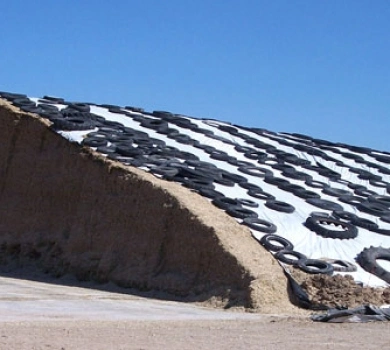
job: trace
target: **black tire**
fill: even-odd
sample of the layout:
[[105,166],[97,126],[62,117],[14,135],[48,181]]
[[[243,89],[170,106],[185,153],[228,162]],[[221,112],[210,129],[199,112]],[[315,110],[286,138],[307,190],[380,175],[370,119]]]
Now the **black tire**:
[[223,125],[219,125],[218,128],[219,129],[223,131],[227,132],[233,135],[236,135],[238,132],[239,131],[235,128],[231,126]]
[[325,212],[313,211],[315,212],[312,212],[311,211],[310,216],[316,216],[325,218],[329,218],[330,217],[329,213]]
[[239,171],[246,174],[258,177],[263,178],[266,176],[272,176],[273,173],[269,170],[264,168],[253,166],[247,166],[245,167],[238,167],[238,171]]
[[213,189],[203,187],[198,189],[198,193],[203,196],[212,199],[221,198],[224,196],[223,193],[220,192]]
[[251,152],[255,151],[255,149],[251,147],[244,146],[238,145],[237,144],[234,148],[237,152],[244,153]]
[[27,106],[32,107],[36,107],[36,103],[28,98],[17,98],[12,101],[12,104],[18,107]]
[[230,206],[226,209],[226,213],[230,214],[229,215],[234,217],[243,219],[249,217],[257,217],[258,215],[257,213],[249,209],[241,207],[242,206]]
[[160,175],[165,179],[170,179],[177,175],[179,171],[177,168],[170,167],[164,166],[158,166],[153,168],[152,169],[151,167],[150,172],[156,175]]
[[107,158],[115,161],[118,161],[127,165],[140,166],[142,165],[142,161],[137,161],[132,157],[128,157],[121,155],[117,153],[109,153],[107,156]]
[[238,207],[240,206],[239,202],[235,199],[228,197],[223,197],[219,198],[215,198],[212,202],[214,205],[221,209],[226,210],[230,207]]
[[390,208],[390,196],[376,195],[371,195],[373,196],[369,196],[367,199],[369,202],[378,203],[381,205],[386,206],[384,207]]
[[354,190],[354,193],[358,196],[368,197],[373,195],[377,195],[377,193],[373,191],[369,190],[365,188],[358,188]]
[[248,218],[244,218],[242,224],[243,224],[254,230],[265,233],[271,234],[276,232],[277,230],[277,226],[265,220],[253,217],[246,217]]
[[349,188],[354,190],[359,189],[366,189],[365,186],[359,184],[355,184],[350,182],[348,185]]
[[256,202],[249,199],[241,198],[236,198],[237,201],[240,205],[248,207],[255,208],[259,207],[259,204]]
[[[328,218],[316,216],[311,216],[306,219],[305,226],[317,234],[325,238],[340,239],[352,239],[357,237],[358,231],[356,227],[352,224],[335,219],[328,217]],[[333,230],[329,228],[333,226],[340,227],[343,229],[341,230]],[[323,226],[326,225],[327,227]]]
[[68,107],[67,108],[76,110],[82,112],[90,112],[90,105],[85,103],[80,103],[74,102],[76,103],[68,103]]
[[389,214],[389,209],[385,206],[375,202],[374,203],[368,202],[370,201],[366,201],[361,203],[355,206],[361,211],[380,217]]
[[379,259],[390,261],[390,248],[376,247],[371,246],[370,248],[366,248],[357,256],[356,260],[363,269],[370,273],[375,275],[385,281],[385,282],[390,283],[390,272],[386,270],[376,262]]
[[321,169],[317,172],[321,175],[328,178],[329,179],[334,181],[341,178],[341,175],[338,173],[329,169]]
[[237,184],[242,188],[249,190],[262,190],[261,187],[255,184],[248,182],[241,182]]
[[389,223],[390,223],[390,214],[386,214],[388,215],[384,215],[379,218],[384,222]]
[[366,198],[357,196],[349,195],[343,195],[338,198],[341,202],[353,205],[361,204],[360,203],[366,200]]
[[237,167],[248,166],[253,166],[253,164],[252,163],[240,160],[236,160],[238,159],[233,157],[228,160],[228,163]]
[[306,202],[315,206],[322,209],[334,211],[334,210],[338,210],[342,211],[344,209],[343,208],[340,204],[330,201],[319,198],[310,198],[306,199]]
[[228,172],[229,171],[222,171],[221,174],[223,178],[230,180],[236,183],[247,182],[249,181],[244,177],[240,175]]
[[160,154],[161,149],[160,151],[156,154],[153,154],[148,156],[148,161],[149,161],[159,166],[167,166],[167,163],[173,160],[174,158],[170,156],[165,156],[162,151]]
[[65,100],[62,98],[51,96],[46,95],[42,97],[44,98],[43,99],[47,101],[50,101],[50,103],[59,104],[64,104]]
[[[277,252],[275,251],[285,250],[289,251],[293,250],[293,244],[289,241],[283,237],[271,234],[268,234],[263,236],[260,240],[260,244],[264,246],[268,251]],[[278,243],[280,243],[276,245],[272,243],[273,241]]]
[[197,160],[193,160],[189,159],[190,160],[186,160],[184,163],[191,167],[194,167],[198,169],[201,168],[202,170],[205,169],[209,169],[217,171],[219,171],[221,170],[212,163],[204,161]]
[[252,151],[244,153],[244,157],[249,158],[247,159],[258,160],[256,161],[261,162],[267,158],[267,153],[262,152],[258,151]]
[[390,236],[390,229],[386,229],[379,227],[377,228],[371,230],[371,231],[382,235],[389,236]]
[[374,222],[370,220],[356,216],[351,219],[351,224],[355,225],[359,227],[364,228],[371,231],[378,229],[378,225]]
[[337,197],[349,195],[353,195],[352,194],[350,191],[336,188],[328,187],[322,190],[323,193],[328,195]]
[[81,118],[75,117],[69,117],[71,118],[55,119],[52,120],[53,124],[52,127],[56,130],[72,131],[83,130],[90,130],[95,128],[95,124],[92,120],[88,119]]
[[288,192],[296,194],[295,193],[295,192],[301,190],[306,190],[303,187],[295,184],[293,184],[287,183],[289,184],[285,184],[278,186],[280,189]]
[[357,217],[357,215],[353,213],[345,211],[335,210],[332,214],[335,218],[343,220],[351,221],[353,218]]
[[216,176],[213,178],[215,183],[221,184],[221,185],[229,187],[233,187],[235,186],[235,182],[232,181],[228,179],[225,179],[221,177]]
[[312,179],[312,177],[306,173],[298,171],[297,172],[294,168],[294,171],[283,171],[282,174],[283,176],[294,179],[299,180],[307,181]]
[[18,108],[25,112],[37,114],[41,115],[43,111],[40,107],[29,105],[22,105]]
[[59,110],[57,106],[48,104],[44,104],[40,103],[38,107],[42,109],[42,110],[46,112],[59,113]]
[[[125,134],[119,133],[114,133],[110,134],[107,134],[106,138],[111,142],[113,142],[117,144],[121,144],[125,145],[126,144],[130,146],[135,142],[134,138]],[[87,135],[89,136],[90,134],[94,134],[92,133],[91,133]]]
[[168,124],[166,121],[158,119],[146,118],[140,122],[140,124],[141,126],[152,129],[156,130],[162,127],[168,128]]
[[107,154],[111,154],[116,153],[116,146],[112,145],[108,146],[97,147],[96,151],[100,153]]
[[317,193],[313,191],[309,191],[305,189],[301,189],[303,190],[297,190],[293,192],[294,194],[295,195],[299,197],[304,199],[313,198],[320,198],[320,195]]
[[108,142],[105,138],[97,137],[87,137],[82,140],[81,144],[86,146],[93,147],[101,147],[106,146]]
[[258,189],[252,188],[247,191],[247,194],[252,197],[263,200],[267,201],[268,200],[274,200],[275,198],[274,196],[268,193],[263,191],[262,189]]
[[283,171],[281,172],[288,171],[295,171],[295,168],[293,166],[285,164],[285,163],[279,161],[276,163],[271,165],[272,168],[278,170]]
[[290,184],[290,182],[282,178],[277,177],[273,176],[265,176],[264,178],[264,182],[274,185],[279,186],[283,185]]
[[145,153],[145,149],[140,147],[135,147],[122,145],[120,144],[121,145],[117,145],[117,151],[120,155],[129,157],[133,157],[146,154]]
[[230,159],[231,161],[236,158],[229,156],[226,152],[220,151],[215,151],[210,153],[210,158],[216,160],[228,162]]
[[320,259],[332,265],[335,272],[356,272],[357,270],[357,266],[354,264],[350,262],[344,260],[338,259],[334,259],[322,258]]
[[195,141],[189,135],[183,134],[172,134],[172,133],[168,135],[168,138],[173,139],[177,142],[184,144],[188,144],[189,145]]
[[[307,257],[303,254],[299,252],[292,250],[280,250],[274,254],[274,257],[278,259],[280,261],[289,265],[296,266],[301,262],[306,261]],[[293,256],[296,258],[290,258],[287,256]]]
[[215,189],[215,187],[212,183],[208,182],[203,179],[194,178],[190,179],[186,178],[182,178],[178,176],[176,176],[172,178],[169,178],[170,181],[180,182],[183,186],[198,192],[201,188]]
[[390,158],[389,156],[381,155],[375,155],[375,159],[380,162],[388,164],[390,164]]
[[27,95],[23,94],[13,93],[0,91],[0,95],[1,97],[10,101],[12,101],[19,98],[28,98]]
[[315,259],[307,259],[305,260],[300,261],[297,265],[301,270],[307,273],[312,274],[325,274],[329,275],[333,274],[334,269],[332,265],[324,261]]
[[329,185],[323,182],[314,180],[309,180],[305,181],[305,184],[310,187],[315,188],[324,189],[329,187]]
[[292,213],[295,211],[295,207],[287,203],[281,201],[275,200],[267,200],[265,204],[268,208],[274,210],[286,213]]
[[388,188],[386,187],[390,184],[386,182],[381,180],[376,180],[370,179],[369,181],[370,185],[381,188]]
[[62,119],[63,117],[61,113],[59,112],[54,112],[42,110],[39,113],[39,115],[40,117],[48,119],[52,121],[52,120],[57,119]]

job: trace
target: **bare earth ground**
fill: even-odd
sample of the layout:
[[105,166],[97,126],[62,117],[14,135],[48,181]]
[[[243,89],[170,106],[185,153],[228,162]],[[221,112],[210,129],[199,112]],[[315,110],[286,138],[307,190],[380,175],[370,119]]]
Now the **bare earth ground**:
[[1,324],[0,349],[93,349],[97,350],[120,349],[218,349],[349,349],[387,349],[389,338],[388,334],[389,328],[387,324],[315,324],[290,320],[275,321],[271,320],[247,321],[152,321],[140,322],[116,321],[108,322],[102,321],[69,322],[57,321],[48,323],[44,322],[5,323]]
[[92,349],[96,350],[125,349],[288,349],[384,349],[388,348],[390,324],[386,322],[345,324],[313,323],[308,316],[270,315],[247,313],[238,310],[232,311],[225,311],[218,308],[206,308],[194,304],[164,301],[133,294],[124,294],[125,290],[109,284],[101,287],[87,282],[77,282],[70,277],[57,280],[37,274],[33,275],[42,281],[28,280],[14,272],[9,273],[1,272],[0,283],[2,292],[0,296],[0,349],[14,350],[37,349]]

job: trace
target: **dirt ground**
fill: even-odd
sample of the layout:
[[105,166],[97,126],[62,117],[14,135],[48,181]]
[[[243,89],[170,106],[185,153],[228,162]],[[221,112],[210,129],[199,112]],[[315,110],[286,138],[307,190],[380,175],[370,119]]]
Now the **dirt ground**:
[[287,318],[266,317],[265,319],[249,321],[245,320],[187,321],[109,321],[92,321],[65,322],[61,321],[41,322],[0,322],[0,349],[14,350],[51,349],[61,350],[82,349],[106,350],[113,349],[119,350],[132,349],[181,349],[247,349],[319,349],[384,349],[388,347],[390,325],[386,323],[346,324],[336,324],[314,323],[306,320]]
[[302,316],[283,314],[275,315],[243,312],[239,310],[222,310],[218,308],[209,308],[191,303],[167,301],[129,293],[113,285],[99,286],[89,282],[78,282],[70,276],[57,280],[35,272],[27,272],[37,280],[26,279],[26,271],[14,270],[6,273],[3,267],[0,271],[0,284],[2,292],[0,296],[0,349],[15,350],[54,350],[89,349],[93,350],[162,349],[246,349],[355,349],[353,350],[387,348],[389,340],[390,322],[354,323],[317,323],[310,320],[309,314]]

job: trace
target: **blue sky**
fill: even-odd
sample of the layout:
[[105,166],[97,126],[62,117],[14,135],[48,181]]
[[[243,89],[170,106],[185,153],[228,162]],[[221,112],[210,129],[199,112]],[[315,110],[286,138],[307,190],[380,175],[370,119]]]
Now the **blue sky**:
[[123,1],[59,0],[26,1],[14,0],[1,5],[0,18],[1,39],[0,44],[0,90],[25,93],[33,97],[48,95],[60,96],[68,100],[140,106],[148,110],[165,110],[192,116],[219,119],[247,126],[254,126],[276,131],[303,133],[319,138],[390,151],[390,105],[390,2],[379,0],[282,0],[209,0]]

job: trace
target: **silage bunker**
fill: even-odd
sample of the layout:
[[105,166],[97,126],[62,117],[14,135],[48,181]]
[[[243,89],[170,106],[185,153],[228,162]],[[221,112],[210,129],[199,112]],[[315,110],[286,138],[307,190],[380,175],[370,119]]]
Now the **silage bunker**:
[[177,184],[161,180],[141,170],[108,160],[89,149],[68,141],[50,129],[47,121],[31,114],[22,112],[0,99],[0,129],[2,144],[0,155],[0,179],[1,197],[0,245],[3,262],[12,259],[35,262],[45,271],[58,276],[70,273],[82,280],[92,279],[103,283],[111,281],[119,285],[144,290],[163,291],[183,300],[206,301],[217,300],[220,306],[238,306],[274,313],[280,310],[287,312],[294,309],[288,299],[286,278],[274,259],[252,238],[249,230],[215,207],[206,199]]

